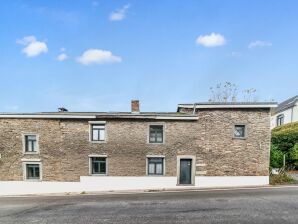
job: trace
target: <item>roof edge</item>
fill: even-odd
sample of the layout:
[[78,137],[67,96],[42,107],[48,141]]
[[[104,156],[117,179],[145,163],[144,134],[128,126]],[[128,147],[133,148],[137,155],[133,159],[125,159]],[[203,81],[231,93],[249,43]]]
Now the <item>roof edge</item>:
[[170,116],[162,115],[158,116],[148,115],[108,115],[109,114],[103,115],[58,115],[28,114],[0,114],[0,120],[1,118],[22,119],[141,119],[162,120],[187,120],[192,121],[198,120],[198,116],[194,115],[190,116],[186,114],[186,116]]
[[210,109],[237,108],[275,108],[277,107],[277,103],[273,102],[271,103],[265,102],[263,103],[203,103],[185,104],[178,104],[178,108],[193,108],[195,107],[197,109]]

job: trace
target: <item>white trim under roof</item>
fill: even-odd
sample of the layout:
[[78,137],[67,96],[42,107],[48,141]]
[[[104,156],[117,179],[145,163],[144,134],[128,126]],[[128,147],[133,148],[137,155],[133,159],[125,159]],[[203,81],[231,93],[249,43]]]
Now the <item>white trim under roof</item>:
[[178,108],[194,108],[194,105],[196,109],[201,109],[218,108],[273,108],[277,107],[277,104],[192,104],[180,104],[179,103]]
[[35,118],[52,119],[61,119],[59,118],[66,119],[94,119],[97,117],[94,115],[51,115],[33,114],[0,114],[0,118]]
[[162,120],[188,120],[193,121],[198,120],[197,116],[151,116],[128,115],[130,116],[124,115],[74,115],[62,115],[56,114],[58,115],[40,114],[0,114],[0,118],[16,118],[31,119],[29,118],[36,119],[103,119],[100,117],[107,118],[113,118],[117,119],[121,118],[130,119],[143,119]]

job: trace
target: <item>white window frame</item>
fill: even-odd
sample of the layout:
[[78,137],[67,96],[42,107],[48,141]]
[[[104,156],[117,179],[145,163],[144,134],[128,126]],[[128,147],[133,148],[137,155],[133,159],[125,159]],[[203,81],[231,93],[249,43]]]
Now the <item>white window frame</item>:
[[[248,129],[247,124],[243,123],[235,123],[233,126],[232,135],[234,140],[235,139],[246,140],[248,135]],[[244,137],[239,137],[235,136],[235,127],[237,126],[244,126]]]
[[[166,125],[164,122],[150,122],[149,124],[148,122],[147,137],[147,144],[155,145],[159,145],[167,143],[166,142],[166,137],[165,133]],[[163,126],[163,142],[150,142],[150,126]]]
[[[42,163],[40,159],[27,159],[29,160],[25,159],[22,159],[23,173],[23,180],[25,181],[29,181],[38,182],[42,181],[43,174],[43,170]],[[39,179],[27,179],[27,165],[32,165],[30,164],[35,165],[39,165],[39,175],[40,175]]]
[[[39,154],[39,134],[35,133],[26,133],[28,132],[22,134],[22,136],[23,153],[24,154]],[[36,151],[32,152],[34,151],[26,151],[26,136],[29,136],[32,135],[36,136]]]
[[[166,165],[165,156],[163,155],[147,155],[146,158],[146,175],[149,176],[164,176],[166,173]],[[162,158],[163,160],[163,173],[161,174],[149,174],[148,165],[149,167],[149,159],[152,158]]]
[[[284,124],[284,119],[285,117],[283,113],[281,115],[280,113],[277,117],[276,115],[276,126],[278,127]],[[283,122],[278,122],[281,121]]]
[[[89,123],[89,142],[94,143],[106,143],[107,141],[107,128],[106,121],[91,121],[87,122]],[[93,141],[92,138],[93,131],[92,130],[92,126],[94,125],[104,125],[105,137],[106,138],[102,141]]]
[[[108,174],[108,156],[106,155],[90,154],[92,155],[88,155],[89,159],[88,157],[89,161],[89,175],[92,176],[107,176]],[[106,173],[104,174],[93,174],[92,171],[92,158],[105,158],[106,160]]]

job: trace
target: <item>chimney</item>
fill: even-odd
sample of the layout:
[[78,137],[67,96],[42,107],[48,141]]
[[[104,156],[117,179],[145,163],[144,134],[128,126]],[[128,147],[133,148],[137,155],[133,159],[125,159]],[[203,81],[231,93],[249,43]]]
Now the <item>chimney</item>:
[[132,100],[131,103],[131,112],[134,113],[140,113],[139,102],[139,100]]

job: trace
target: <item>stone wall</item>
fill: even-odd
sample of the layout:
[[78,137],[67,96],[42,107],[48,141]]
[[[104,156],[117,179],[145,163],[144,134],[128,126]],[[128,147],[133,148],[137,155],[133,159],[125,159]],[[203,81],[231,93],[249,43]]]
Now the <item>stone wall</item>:
[[[147,144],[148,139],[149,125],[154,121],[136,120],[128,120],[110,119],[106,121],[107,143],[89,143],[89,127],[88,120],[28,119],[0,119],[0,180],[23,180],[22,159],[41,158],[43,170],[43,181],[79,181],[80,176],[89,176],[89,154],[106,154],[108,159],[108,176],[146,176],[146,155],[165,155],[165,176],[177,176],[177,155],[196,155],[196,175],[219,176],[267,176],[269,163],[270,129],[270,119],[269,110],[206,110],[198,111],[199,121],[162,121],[157,123],[165,123],[165,144]],[[22,134],[35,133],[39,135],[39,155],[24,155],[22,148]],[[233,127],[235,123],[247,124],[248,135],[246,140],[233,139]]]

